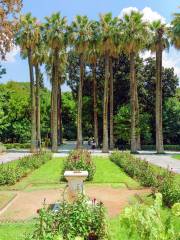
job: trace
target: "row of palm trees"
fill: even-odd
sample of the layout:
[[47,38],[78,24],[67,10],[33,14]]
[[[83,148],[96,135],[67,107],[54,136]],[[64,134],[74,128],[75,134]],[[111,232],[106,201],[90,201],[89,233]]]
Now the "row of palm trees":
[[[40,65],[45,64],[52,84],[51,111],[51,129],[52,151],[57,152],[58,142],[58,92],[63,79],[66,74],[67,56],[69,51],[74,51],[79,58],[80,76],[78,90],[77,139],[77,148],[81,148],[83,140],[82,131],[83,86],[85,70],[85,63],[89,63],[92,68],[93,84],[94,131],[95,142],[98,144],[98,122],[97,99],[96,69],[99,59],[104,59],[105,73],[103,107],[103,142],[102,151],[107,152],[114,147],[113,132],[113,62],[121,53],[125,53],[129,57],[130,63],[130,92],[131,114],[131,152],[136,152],[140,146],[139,117],[138,93],[135,64],[136,58],[140,52],[148,49],[156,53],[156,148],[158,153],[163,152],[162,105],[162,56],[163,50],[169,46],[169,38],[178,49],[180,46],[180,15],[176,13],[171,27],[167,28],[167,26],[159,21],[155,21],[151,23],[143,22],[143,15],[139,12],[133,10],[130,14],[126,14],[121,18],[113,17],[111,13],[100,15],[99,21],[90,21],[87,16],[76,16],[71,25],[67,25],[67,19],[59,13],[52,14],[51,17],[46,17],[44,23],[39,22],[29,14],[21,16],[19,23],[19,29],[16,35],[16,42],[20,46],[22,55],[28,58],[30,78],[31,94],[31,116],[32,120],[31,151],[36,151],[36,143],[40,141],[40,108],[39,85]],[[110,123],[108,123],[108,116],[110,116]],[[34,79],[34,68],[36,78]]]

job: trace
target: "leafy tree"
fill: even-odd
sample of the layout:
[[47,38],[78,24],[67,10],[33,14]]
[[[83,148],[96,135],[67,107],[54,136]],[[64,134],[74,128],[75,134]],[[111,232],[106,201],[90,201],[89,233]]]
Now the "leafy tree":
[[164,135],[165,143],[168,144],[180,144],[180,94],[178,97],[178,91],[176,95],[176,96],[170,98],[165,102],[164,107],[163,115],[164,121]]
[[77,107],[75,102],[72,96],[72,93],[70,92],[66,92],[62,94],[62,109],[63,115],[62,113],[63,130],[63,134],[64,138],[71,140],[75,140],[76,138],[76,131],[77,125],[76,121],[77,117]]
[[[130,105],[124,105],[120,107],[117,113],[114,117],[115,125],[115,130],[116,140],[121,140],[121,142],[125,142],[129,144],[130,143],[131,127],[131,116]],[[142,137],[142,140],[143,144],[147,144],[151,143],[152,139],[152,131],[150,123],[151,121],[151,116],[149,113],[145,112],[140,114],[140,133]]]
[[13,40],[14,34],[17,29],[17,22],[15,22],[17,15],[20,11],[22,6],[22,0],[1,0],[0,3],[0,30],[1,28],[0,35],[0,59],[5,59],[5,57],[6,53],[10,51],[13,45]]
[[4,68],[0,65],[0,80],[5,73],[6,75],[6,69]]

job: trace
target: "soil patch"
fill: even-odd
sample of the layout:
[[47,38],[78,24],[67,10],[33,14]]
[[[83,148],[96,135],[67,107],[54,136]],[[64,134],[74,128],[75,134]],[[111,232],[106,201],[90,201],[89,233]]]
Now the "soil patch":
[[[48,190],[39,190],[28,192],[17,192],[18,195],[14,201],[9,206],[6,211],[3,212],[0,217],[0,221],[9,221],[26,220],[37,216],[37,209],[42,208],[44,200],[46,204],[51,204],[56,202],[62,199],[63,189],[52,189]],[[92,199],[96,198],[98,201],[102,201],[107,209],[109,216],[113,217],[119,214],[122,210],[129,202],[130,198],[137,194],[141,194],[150,192],[150,189],[134,190],[130,190],[126,188],[117,188],[115,189],[109,186],[86,186],[86,194]]]

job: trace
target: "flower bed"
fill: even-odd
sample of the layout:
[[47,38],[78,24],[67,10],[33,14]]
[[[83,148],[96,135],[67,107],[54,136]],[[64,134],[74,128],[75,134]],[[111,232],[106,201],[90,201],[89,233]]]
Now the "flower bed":
[[64,167],[62,171],[62,176],[63,176],[65,171],[68,170],[72,170],[70,171],[77,170],[84,171],[88,171],[88,176],[87,180],[89,181],[92,180],[95,173],[95,166],[91,157],[91,154],[86,150],[75,150],[73,151],[72,151],[64,162]]
[[163,198],[163,202],[168,206],[172,206],[175,203],[180,201],[180,184],[177,184],[174,177],[176,175],[170,171],[155,166],[134,156],[127,152],[120,152],[119,151],[112,153],[112,154],[109,159],[120,167],[130,176],[138,180],[143,186],[148,187],[152,187],[154,192],[158,191],[162,193]]
[[38,209],[39,216],[39,220],[37,224],[34,233],[26,239],[33,240],[47,239],[52,240],[56,239],[61,240],[70,240],[74,239],[79,240],[102,240],[107,239],[107,227],[105,209],[103,203],[96,203],[94,199],[91,204],[86,197],[80,195],[78,199],[72,204],[64,202],[60,205],[60,210],[55,212],[45,207],[39,210]]
[[21,178],[27,176],[27,174],[38,168],[43,164],[52,159],[52,154],[48,152],[40,152],[40,153],[29,156],[24,157],[16,161],[15,161],[5,164],[2,163],[0,166],[0,185],[12,185],[19,181]]

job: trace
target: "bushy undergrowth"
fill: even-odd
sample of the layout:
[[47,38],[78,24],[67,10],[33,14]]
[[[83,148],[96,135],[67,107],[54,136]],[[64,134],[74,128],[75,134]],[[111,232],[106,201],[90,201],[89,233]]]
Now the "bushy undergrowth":
[[93,200],[90,204],[87,198],[83,196],[79,196],[79,198],[72,204],[65,202],[62,203],[59,211],[53,212],[45,207],[39,211],[39,220],[36,225],[36,229],[32,235],[27,238],[29,240],[76,240],[102,240],[107,239],[107,226],[105,210],[103,203],[98,203],[96,204]]
[[3,164],[3,162],[0,166],[0,185],[12,185],[19,181],[21,178],[27,176],[29,173],[38,168],[43,164],[50,160],[52,158],[52,154],[48,152],[40,152],[40,153],[24,157],[18,160],[16,164],[16,161],[9,163]]
[[180,201],[180,185],[176,182],[174,177],[175,175],[174,173],[165,169],[160,168],[148,163],[147,161],[144,161],[139,158],[135,157],[129,153],[127,152],[120,152],[118,151],[113,153],[110,157],[110,160],[116,164],[124,170],[127,174],[133,178],[137,179],[141,184],[142,185],[146,187],[152,187],[154,192],[158,191],[162,193],[163,199],[163,201],[165,205],[170,207],[171,206],[175,203]]
[[64,175],[64,171],[69,170],[75,170],[88,171],[88,176],[87,180],[89,181],[92,180],[95,173],[95,165],[93,161],[90,153],[86,150],[76,150],[72,151],[64,162],[64,167],[62,171],[62,176]]
[[127,230],[127,234],[129,238],[130,239],[134,239],[133,237],[134,235],[137,239],[146,240],[178,240],[180,237],[180,233],[176,232],[175,228],[174,227],[174,217],[179,217],[180,215],[180,203],[176,203],[172,208],[169,215],[166,219],[164,219],[161,213],[162,207],[162,194],[158,193],[154,202],[155,203],[150,206],[148,206],[144,204],[136,204],[132,206],[126,208],[120,217],[120,226],[125,228]]

